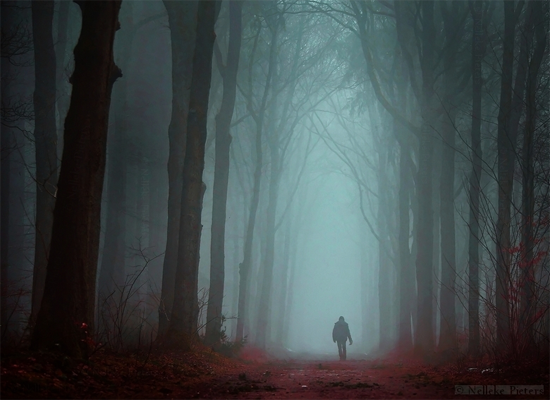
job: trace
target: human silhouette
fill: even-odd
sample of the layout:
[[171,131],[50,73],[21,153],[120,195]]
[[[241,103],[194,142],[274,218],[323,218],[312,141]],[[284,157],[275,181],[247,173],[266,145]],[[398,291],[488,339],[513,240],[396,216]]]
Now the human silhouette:
[[341,361],[346,360],[346,341],[349,337],[349,344],[352,345],[353,341],[350,332],[349,328],[348,323],[346,323],[343,316],[340,316],[338,322],[335,323],[332,334],[333,342],[337,342],[339,355]]

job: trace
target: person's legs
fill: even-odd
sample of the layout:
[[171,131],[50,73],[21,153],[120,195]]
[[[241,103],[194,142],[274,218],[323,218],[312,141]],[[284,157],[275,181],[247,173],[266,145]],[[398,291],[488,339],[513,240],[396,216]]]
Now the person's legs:
[[345,340],[342,344],[342,354],[343,358],[341,359],[346,360],[346,342]]
[[346,344],[339,341],[337,341],[338,351],[340,360],[342,360],[343,357],[343,353],[342,346],[346,346],[344,345]]

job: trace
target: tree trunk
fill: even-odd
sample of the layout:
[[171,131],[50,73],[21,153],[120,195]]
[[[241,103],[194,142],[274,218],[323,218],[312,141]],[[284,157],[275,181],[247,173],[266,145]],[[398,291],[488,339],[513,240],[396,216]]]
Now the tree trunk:
[[168,13],[171,38],[172,62],[172,111],[168,134],[169,138],[168,179],[169,180],[167,233],[166,248],[164,257],[161,295],[159,307],[159,339],[163,336],[168,328],[174,299],[174,282],[178,257],[179,229],[181,210],[182,178],[185,148],[189,100],[193,63],[193,54],[195,46],[195,33],[196,25],[197,1],[184,1],[176,2],[166,0],[164,4]]
[[422,46],[422,102],[421,106],[422,120],[422,130],[420,134],[417,196],[418,200],[418,219],[417,242],[416,274],[418,287],[417,316],[418,320],[416,333],[415,352],[426,356],[431,354],[434,345],[432,311],[432,303],[433,289],[432,284],[433,262],[433,224],[432,191],[433,137],[431,125],[434,121],[434,117],[432,108],[433,96],[434,74],[433,68],[435,51],[434,44],[436,34],[434,22],[434,1],[423,1],[421,5],[423,20],[423,29],[421,34]]
[[286,345],[283,338],[285,320],[285,316],[287,311],[287,297],[289,282],[288,277],[290,258],[291,235],[293,234],[292,227],[292,221],[289,217],[286,222],[285,233],[282,251],[282,262],[279,280],[280,293],[277,299],[277,308],[276,306],[277,313],[273,322],[275,326],[275,332],[274,336],[276,345],[281,346]]
[[511,238],[510,234],[512,197],[513,193],[513,176],[515,165],[518,125],[523,108],[524,98],[525,78],[527,71],[528,55],[529,47],[532,37],[532,3],[528,4],[523,31],[521,37],[516,76],[514,82],[513,75],[514,51],[516,16],[513,2],[504,2],[504,27],[500,101],[498,118],[497,139],[498,167],[498,214],[496,226],[496,299],[497,329],[497,347],[503,351],[509,342],[510,328],[510,300],[509,295],[510,277],[510,258]]
[[[252,263],[252,253],[253,237],[260,195],[260,190],[263,161],[262,142],[264,121],[268,95],[271,87],[271,82],[274,72],[274,63],[276,51],[278,24],[272,37],[269,56],[268,71],[260,106],[258,111],[252,114],[256,125],[255,152],[256,158],[253,181],[252,196],[247,224],[243,254],[243,261],[239,266],[239,273],[240,277],[239,282],[238,317],[237,324],[237,335],[236,339],[240,342],[244,337],[244,330],[246,319],[246,314],[248,307],[248,296],[249,276]],[[252,60],[255,52],[260,30],[258,30],[255,40],[252,55]],[[252,109],[251,99],[247,99],[249,109]],[[248,73],[252,74],[251,69]]]
[[35,126],[34,135],[36,155],[36,188],[35,251],[33,277],[32,310],[29,324],[34,325],[43,295],[52,232],[53,214],[57,185],[56,116],[55,108],[56,102],[56,63],[52,29],[54,6],[54,1],[32,2],[32,11],[35,75],[34,107],[35,113]]
[[[160,297],[160,284],[162,280],[162,258],[158,256],[162,253],[161,245],[164,248],[164,234],[166,231],[163,227],[166,216],[163,212],[163,207],[167,194],[167,182],[165,182],[165,171],[164,164],[157,160],[151,159],[148,166],[150,176],[148,224],[149,239],[148,246],[150,250],[152,259],[149,263],[149,273],[151,281],[150,302],[149,307],[153,307]],[[151,309],[149,317],[151,321],[158,321],[158,310]]]
[[[10,202],[11,180],[11,169],[13,150],[11,140],[11,130],[6,126],[8,122],[2,118],[2,123],[0,132],[1,138],[0,152],[1,167],[0,171],[1,175],[0,186],[0,227],[1,231],[0,236],[1,276],[1,300],[2,304],[1,311],[1,336],[3,341],[7,327],[9,316],[7,303],[8,297],[8,289],[9,265],[8,250],[10,246]],[[1,103],[4,108],[9,102],[12,94],[10,89],[9,78],[11,74],[11,65],[7,57],[2,54],[1,61],[1,66],[2,78],[0,82],[1,86]],[[13,22],[13,7],[3,7],[1,10],[1,23],[3,34],[11,31]]]
[[29,152],[25,154],[28,143],[26,139],[15,130],[11,132],[6,129],[1,129],[10,135],[10,145],[6,150],[13,151],[10,155],[9,181],[10,185],[8,194],[9,210],[7,227],[9,236],[7,256],[7,281],[2,281],[2,285],[7,291],[7,299],[2,299],[2,309],[6,308],[9,314],[7,324],[2,326],[2,334],[5,334],[4,327],[8,329],[10,334],[20,334],[22,329],[28,324],[27,310],[31,307],[31,299],[28,291],[31,286],[31,280],[28,276],[28,271],[32,266],[26,250],[33,244],[27,237],[28,215],[26,211],[31,205],[34,200],[28,193],[27,189],[31,182],[26,165],[33,161],[24,158],[31,158]]
[[497,345],[500,350],[504,350],[509,332],[509,320],[508,287],[510,257],[508,251],[510,247],[510,208],[512,188],[512,181],[507,179],[514,173],[509,170],[512,164],[507,158],[512,155],[510,137],[511,132],[510,119],[512,91],[515,31],[514,2],[504,2],[504,26],[503,49],[500,102],[499,108],[497,141],[498,155],[498,216],[496,228],[496,304],[497,326]]
[[[67,39],[70,5],[69,1],[61,0],[57,2],[59,7],[58,16],[57,35],[56,48],[56,66],[57,70],[56,74],[57,96],[57,154],[62,154],[63,144],[63,132],[64,122],[70,99],[68,84],[65,73],[65,64],[67,44]],[[60,159],[58,163],[60,167]]]
[[481,105],[482,73],[482,61],[484,50],[484,43],[482,20],[482,13],[483,3],[479,1],[472,1],[471,6],[473,25],[472,54],[472,111],[471,144],[472,171],[470,175],[469,201],[470,205],[469,222],[468,277],[468,350],[471,355],[475,356],[479,355],[480,345],[479,306],[479,245],[480,241],[479,232],[479,222],[480,214],[479,205],[481,189],[482,158],[481,137]]
[[441,269],[440,306],[440,337],[439,348],[444,351],[454,349],[456,344],[455,301],[455,275],[456,271],[455,226],[454,184],[455,178],[455,109],[452,105],[448,115],[448,119],[443,128],[443,140],[441,156],[440,199],[440,227],[441,249],[440,261]]
[[227,198],[227,193],[229,174],[230,147],[231,141],[230,128],[234,107],[236,95],[237,74],[239,61],[242,31],[241,25],[242,13],[242,2],[232,0],[229,4],[230,32],[226,65],[220,69],[223,80],[223,95],[221,107],[216,119],[215,170],[214,174],[211,239],[211,252],[210,283],[207,315],[206,338],[206,344],[214,344],[219,342],[222,322],[222,309],[224,293],[225,265],[225,233]]
[[522,280],[523,285],[522,297],[521,328],[520,337],[525,338],[525,343],[531,346],[534,344],[534,323],[533,318],[535,303],[535,283],[533,254],[535,241],[534,233],[535,205],[534,180],[535,175],[534,164],[534,139],[536,127],[537,111],[537,105],[536,96],[539,70],[542,63],[546,47],[546,32],[547,22],[544,18],[544,11],[541,2],[533,2],[534,24],[537,42],[529,67],[527,80],[526,97],[526,114],[522,156],[522,232],[523,252],[521,262],[523,275]]
[[383,352],[389,351],[392,345],[390,333],[392,328],[391,313],[391,298],[390,293],[392,266],[392,262],[389,256],[391,252],[389,237],[389,218],[387,217],[388,197],[388,193],[389,189],[387,183],[388,178],[386,173],[388,166],[387,156],[388,150],[386,140],[383,139],[379,141],[377,177],[378,183],[378,198],[377,225],[379,234],[378,249],[378,289],[379,311],[379,349]]
[[82,14],[82,28],[78,43],[74,49],[75,70],[71,78],[73,86],[71,101],[65,125],[65,140],[53,226],[51,247],[43,299],[31,340],[31,346],[35,349],[57,348],[69,355],[76,357],[88,356],[89,347],[86,339],[93,330],[96,270],[98,253],[101,197],[105,165],[105,153],[111,92],[114,81],[122,74],[113,61],[113,44],[115,32],[118,26],[118,17],[121,1],[98,2],[92,1],[78,1]]
[[[10,155],[11,151],[9,130],[0,122],[0,342],[7,327],[9,315],[8,306],[8,289],[9,285],[8,278],[8,254],[10,231],[10,226],[9,222],[10,216]],[[4,76],[5,70],[10,68],[7,60],[0,60],[0,76]],[[1,16],[0,22],[4,22],[2,20],[4,16]],[[8,93],[4,92],[2,98]]]
[[269,334],[268,329],[271,312],[271,301],[273,274],[275,251],[275,221],[278,199],[278,192],[280,176],[280,159],[278,133],[271,131],[272,136],[269,142],[270,152],[270,176],[268,192],[268,198],[266,228],[266,238],[265,255],[263,265],[263,274],[259,302],[257,325],[257,332],[256,345],[262,349],[266,349]]
[[[399,231],[398,235],[399,247],[399,261],[400,265],[399,282],[400,303],[399,312],[399,339],[398,341],[400,349],[406,352],[412,349],[411,314],[411,306],[413,298],[413,278],[410,247],[409,245],[410,229],[410,207],[409,203],[410,191],[410,150],[405,143],[401,143],[400,148],[399,171]],[[394,124],[398,123],[394,120]]]
[[295,285],[294,287],[297,265],[296,266],[298,245],[299,238],[298,233],[301,225],[298,223],[294,233],[296,236],[295,241],[291,243],[290,249],[289,260],[289,273],[288,288],[287,295],[285,301],[286,303],[285,314],[283,317],[283,327],[282,342],[286,344],[289,341],[291,322],[292,307],[294,303]]
[[205,189],[202,179],[204,164],[205,143],[207,134],[207,117],[211,76],[213,47],[215,38],[214,27],[219,10],[219,1],[210,1],[198,3],[197,14],[196,43],[193,58],[193,70],[190,89],[186,144],[182,180],[181,213],[180,220],[178,261],[175,277],[175,291],[170,324],[167,333],[170,345],[185,346],[197,336],[198,301],[197,294],[200,247],[202,201]]
[[418,185],[416,194],[418,198],[418,228],[417,235],[418,247],[416,259],[416,278],[418,286],[418,321],[416,335],[415,352],[429,357],[434,347],[432,304],[433,288],[432,282],[433,266],[433,222],[432,193],[433,135],[431,126],[434,121],[432,106],[433,99],[434,71],[433,72],[435,49],[434,0],[427,0],[422,3],[422,66],[422,131],[420,135],[420,143],[418,159]]

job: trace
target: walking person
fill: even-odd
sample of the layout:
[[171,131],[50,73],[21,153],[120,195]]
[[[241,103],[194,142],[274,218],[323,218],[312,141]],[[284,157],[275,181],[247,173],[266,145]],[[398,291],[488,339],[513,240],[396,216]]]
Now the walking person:
[[350,332],[348,323],[346,323],[343,316],[340,316],[338,322],[335,323],[332,334],[333,342],[336,342],[338,346],[338,351],[341,362],[346,360],[346,342],[348,338],[351,346],[353,342]]

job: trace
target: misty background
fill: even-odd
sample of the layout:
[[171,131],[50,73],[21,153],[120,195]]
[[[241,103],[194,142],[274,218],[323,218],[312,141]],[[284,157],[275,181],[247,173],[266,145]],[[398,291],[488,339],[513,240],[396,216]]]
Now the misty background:
[[[242,341],[283,357],[298,353],[335,354],[331,331],[340,315],[349,323],[354,343],[348,350],[354,356],[376,355],[397,347],[446,348],[444,337],[452,337],[450,348],[491,347],[497,340],[498,293],[522,292],[526,273],[536,284],[532,295],[506,300],[510,326],[522,326],[521,310],[536,317],[526,328],[535,342],[548,344],[548,144],[548,33],[540,34],[538,26],[548,27],[548,4],[530,0],[518,9],[512,63],[514,90],[521,86],[521,110],[516,122],[511,175],[499,175],[503,119],[513,111],[503,109],[502,74],[505,19],[508,15],[503,2],[484,2],[481,6],[482,23],[469,2],[341,1],[242,1],[242,38],[235,85],[236,97],[231,122],[223,262],[223,297],[221,313],[214,316],[223,342]],[[176,268],[177,260],[166,256],[180,216],[170,229],[169,177],[172,125],[182,115],[172,112],[176,85],[189,89],[190,75],[174,75],[175,49],[190,62],[194,39],[173,43],[177,31],[181,38],[193,31],[193,10],[197,2],[158,1],[122,1],[114,44],[114,60],[123,74],[112,87],[101,212],[95,315],[98,337],[114,347],[129,348],[159,337],[178,290],[166,273],[169,264]],[[40,309],[38,265],[45,271],[47,256],[38,256],[42,232],[37,233],[37,193],[47,186],[37,178],[35,123],[32,100],[35,89],[32,12],[29,1],[2,2],[3,44],[11,31],[11,47],[3,45],[2,204],[10,207],[3,214],[3,335],[25,333]],[[230,28],[229,3],[223,2],[217,19],[205,145],[197,294],[196,333],[203,338],[208,326],[214,186],[216,167],[216,117],[222,104]],[[70,103],[73,51],[81,30],[81,12],[74,2],[55,1],[50,27],[56,58],[55,112],[57,165],[48,167],[55,172],[61,163],[63,124]],[[525,197],[535,199],[528,219],[536,226],[527,254],[524,249]],[[252,238],[248,281],[243,282],[238,270],[246,261],[246,236]],[[473,65],[475,35],[482,37],[484,47],[479,64]],[[248,230],[255,190],[259,199],[252,232]],[[239,316],[239,291],[246,291],[248,298]],[[505,264],[507,289],[496,284]],[[519,73],[539,60],[540,72]],[[506,207],[511,216],[503,229],[499,223]],[[513,179],[513,185],[504,196],[498,189]],[[499,238],[504,228],[509,235],[507,246]],[[481,198],[472,218],[473,195]],[[530,165],[521,157],[530,145]],[[238,334],[238,317],[244,321],[243,334]],[[483,76],[478,93],[473,78]],[[513,328],[515,337],[524,337],[524,330]],[[480,121],[476,140],[472,120]],[[477,345],[469,340],[476,325]],[[182,173],[183,157],[174,158]],[[531,108],[535,125],[527,124]],[[512,254],[503,262],[499,253]]]

